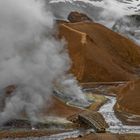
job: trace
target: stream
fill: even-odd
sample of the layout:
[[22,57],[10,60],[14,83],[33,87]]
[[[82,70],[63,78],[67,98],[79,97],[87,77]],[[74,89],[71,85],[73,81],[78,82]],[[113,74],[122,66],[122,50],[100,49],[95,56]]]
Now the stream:
[[[135,133],[139,134],[140,132],[140,126],[135,126],[123,125],[121,121],[117,119],[114,113],[113,106],[115,105],[116,101],[116,97],[108,96],[105,97],[108,98],[108,102],[102,106],[99,110],[100,113],[102,114],[109,126],[109,129],[108,127],[107,132],[122,134],[131,133]],[[58,134],[50,135],[52,136],[36,137],[22,138],[18,139],[20,138],[14,139],[14,140],[64,140],[68,138],[75,138],[81,135],[85,135],[95,131],[92,129],[86,129],[88,130],[83,129],[79,129],[77,130],[73,130],[71,131]],[[13,140],[13,139],[7,138],[9,139],[2,139],[5,140]]]
[[110,127],[106,130],[113,133],[122,133],[120,134],[127,133],[140,133],[140,126],[135,126],[123,125],[121,121],[117,119],[114,113],[113,106],[115,105],[116,101],[116,97],[107,96],[105,97],[109,99],[107,103],[102,106],[99,110],[99,111],[104,117],[109,126]]

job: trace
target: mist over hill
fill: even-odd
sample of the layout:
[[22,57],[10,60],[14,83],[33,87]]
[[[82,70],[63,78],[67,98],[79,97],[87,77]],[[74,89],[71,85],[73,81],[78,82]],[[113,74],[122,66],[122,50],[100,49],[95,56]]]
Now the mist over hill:
[[[139,40],[140,32],[139,32],[140,20],[136,21],[134,16],[139,16],[140,14],[140,1],[134,0],[49,0],[50,6],[51,4],[53,14],[54,14],[57,19],[65,19],[66,21],[68,14],[72,11],[78,11],[86,14],[94,21],[102,24],[117,32],[118,32],[127,37],[128,37],[134,41],[139,44],[140,43]],[[125,21],[130,22],[130,25],[127,25]],[[114,25],[117,29],[115,30],[113,29]],[[120,27],[119,22],[121,22],[121,26]],[[139,26],[136,26],[137,23]]]

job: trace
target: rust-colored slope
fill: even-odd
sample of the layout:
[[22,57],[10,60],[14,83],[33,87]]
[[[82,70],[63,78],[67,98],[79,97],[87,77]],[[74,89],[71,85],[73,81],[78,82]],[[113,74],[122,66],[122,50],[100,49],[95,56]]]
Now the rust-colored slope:
[[54,116],[52,115],[62,117],[66,117],[66,118],[82,110],[75,107],[72,107],[67,105],[62,101],[60,100],[56,97],[52,97],[51,102],[51,104],[47,110],[45,111],[44,112],[45,115],[50,115]]
[[131,123],[135,124],[140,125],[140,79],[135,81],[130,82],[127,84],[125,86],[120,92],[119,96],[118,94],[117,102],[114,108],[115,108],[116,113],[118,117],[124,121],[126,123]]
[[140,48],[131,41],[124,37],[114,32],[99,24],[95,23],[85,23],[79,22],[81,23],[72,23],[60,24],[59,27],[60,36],[66,37],[65,38],[68,43],[68,47],[69,53],[73,63],[71,70],[80,82],[106,81],[124,81],[131,80],[136,78],[136,72],[133,70],[140,65]]

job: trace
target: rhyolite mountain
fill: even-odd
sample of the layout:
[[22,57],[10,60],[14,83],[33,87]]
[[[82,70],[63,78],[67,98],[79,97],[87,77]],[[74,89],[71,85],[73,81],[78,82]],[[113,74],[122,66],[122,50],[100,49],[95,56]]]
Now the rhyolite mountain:
[[[119,34],[114,32],[113,31],[98,23],[90,21],[84,20],[82,18],[83,14],[81,14],[81,22],[79,21],[74,23],[68,22],[62,22],[58,24],[59,34],[59,35],[67,41],[69,54],[72,60],[72,66],[71,70],[72,72],[77,78],[80,82],[99,82],[122,81],[127,81],[135,79],[137,79],[139,74],[140,74],[139,67],[140,69],[140,47],[134,43],[134,42]],[[71,16],[75,16],[74,14],[70,14],[69,17]],[[76,15],[77,17],[77,13],[76,11]],[[70,17],[73,18],[75,17]]]
[[[68,15],[68,22],[61,21],[58,22],[59,38],[63,38],[67,41],[68,49],[72,63],[71,72],[75,75],[79,82],[83,83],[98,82],[106,82],[129,81],[133,81],[121,87],[120,91],[118,91],[116,104],[114,108],[117,117],[121,120],[126,124],[133,125],[139,125],[140,119],[139,114],[140,116],[140,110],[139,108],[140,104],[139,100],[140,96],[140,91],[139,87],[140,83],[139,77],[140,73],[140,46],[136,44],[131,40],[123,36],[118,33],[113,31],[105,26],[90,20],[87,20],[86,16],[83,18],[83,13],[73,12]],[[71,22],[71,19],[75,19],[75,15],[77,18],[77,14],[79,18],[77,21],[75,20]],[[81,19],[81,21],[78,20]]]

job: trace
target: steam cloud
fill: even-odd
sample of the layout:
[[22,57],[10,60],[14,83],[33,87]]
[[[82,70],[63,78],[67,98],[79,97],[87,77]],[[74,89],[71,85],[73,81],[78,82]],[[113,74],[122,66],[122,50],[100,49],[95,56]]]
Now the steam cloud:
[[[15,92],[10,97],[6,99],[5,108],[0,114],[0,124],[10,119],[19,117],[20,114],[23,110],[26,114],[32,121],[37,121],[39,112],[45,104],[49,105],[54,84],[55,79],[63,79],[64,81],[59,84],[68,85],[72,83],[67,83],[68,79],[65,80],[61,77],[65,75],[70,67],[70,61],[65,45],[64,41],[59,41],[53,37],[54,29],[54,18],[51,12],[47,10],[48,8],[43,9],[43,2],[32,0],[4,0],[0,2],[0,64],[0,87],[1,89],[9,85],[17,84],[17,88]],[[84,100],[81,90],[77,85],[76,80],[73,80],[73,87],[69,86],[65,89],[72,91],[76,98],[80,98]],[[77,96],[75,95],[81,93]]]
[[104,0],[103,9],[104,7],[103,13],[102,11],[102,16],[106,17],[107,18],[117,19],[124,16],[124,15],[128,15],[130,12],[130,10],[128,10],[128,5],[126,3],[122,3],[116,0]]
[[136,8],[129,9],[129,7],[133,7],[133,4],[135,7],[134,3],[129,2],[131,3],[130,4],[128,3],[123,3],[122,1],[116,0],[104,0],[100,2],[101,3],[96,5],[100,7],[104,9],[100,12],[99,17],[100,17],[98,21],[96,22],[98,22],[105,25],[106,26],[110,28],[112,28],[112,27],[117,20],[127,15],[130,15],[135,13],[134,10]]

